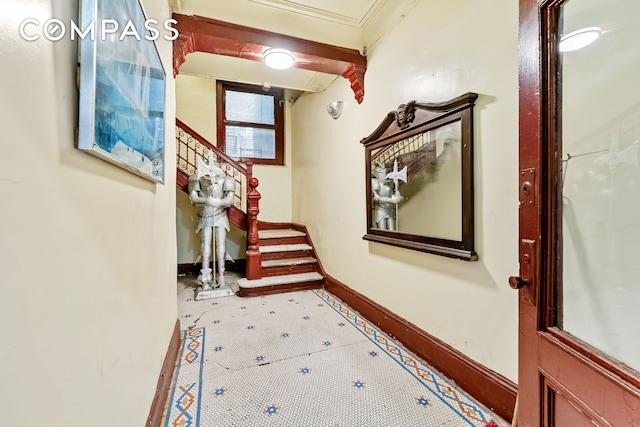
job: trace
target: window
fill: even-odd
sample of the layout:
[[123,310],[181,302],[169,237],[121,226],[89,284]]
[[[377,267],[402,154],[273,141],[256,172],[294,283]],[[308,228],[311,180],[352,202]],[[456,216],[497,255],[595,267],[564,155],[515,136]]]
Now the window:
[[243,162],[250,161],[256,164],[284,165],[284,116],[282,102],[284,98],[284,90],[280,88],[272,88],[265,90],[260,86],[218,81],[217,86],[217,135],[218,147],[228,155]]

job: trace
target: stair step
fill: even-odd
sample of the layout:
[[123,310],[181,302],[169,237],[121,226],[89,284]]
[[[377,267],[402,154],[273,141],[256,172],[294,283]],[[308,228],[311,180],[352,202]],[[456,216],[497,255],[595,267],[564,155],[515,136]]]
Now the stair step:
[[316,259],[312,257],[304,257],[300,258],[281,259],[271,260],[264,260],[261,264],[263,268],[276,267],[284,267],[298,265],[317,263]]
[[307,273],[294,274],[266,277],[255,280],[248,280],[244,278],[238,280],[238,284],[241,289],[247,289],[267,287],[298,283],[319,281],[323,280],[323,276],[316,272],[309,272]]
[[294,251],[305,251],[313,249],[310,245],[306,244],[286,244],[284,245],[276,245],[260,246],[259,251],[262,253],[287,252]]
[[259,239],[272,239],[277,238],[298,237],[303,237],[307,235],[303,232],[291,229],[268,229],[266,230],[259,230]]

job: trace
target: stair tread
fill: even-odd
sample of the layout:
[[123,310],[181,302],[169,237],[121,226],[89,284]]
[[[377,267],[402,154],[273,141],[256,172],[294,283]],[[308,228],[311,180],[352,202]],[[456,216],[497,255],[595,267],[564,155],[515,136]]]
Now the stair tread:
[[323,279],[322,275],[316,272],[309,272],[307,273],[303,273],[266,277],[255,280],[248,280],[244,278],[238,280],[238,285],[243,288],[254,288],[267,286],[282,285],[294,283],[314,281]]
[[260,246],[259,251],[262,253],[284,252],[293,251],[299,251],[310,250],[313,248],[309,245],[305,244],[287,244],[283,245],[274,245]]
[[267,230],[259,230],[259,239],[287,238],[288,237],[302,237],[307,235],[303,232],[291,229],[269,229]]
[[316,259],[312,257],[304,257],[300,258],[281,259],[275,260],[265,260],[261,262],[262,267],[272,267],[289,266],[306,264],[317,263]]

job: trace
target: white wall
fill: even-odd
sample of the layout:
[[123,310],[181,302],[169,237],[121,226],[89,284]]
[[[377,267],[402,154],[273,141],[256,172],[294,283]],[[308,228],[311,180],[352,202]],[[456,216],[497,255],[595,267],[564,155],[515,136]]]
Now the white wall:
[[[293,169],[293,220],[307,225],[326,271],[337,279],[481,363],[514,381],[517,377],[517,294],[508,287],[508,277],[517,273],[518,197],[517,192],[518,50],[518,3],[510,0],[484,2],[469,0],[424,0],[368,54],[364,102],[358,106],[346,79],[338,79],[325,93],[302,96],[292,108]],[[467,92],[480,93],[475,109],[475,165],[476,243],[480,261],[471,263],[361,240],[366,231],[364,150],[359,141],[376,129],[388,112],[413,99],[429,102],[445,101]],[[342,116],[336,121],[325,112],[327,103],[337,100],[345,101]]]
[[[253,165],[253,174],[260,182],[258,189],[262,196],[259,217],[260,221],[290,222],[292,217],[291,146],[295,143],[291,138],[290,103],[285,103],[285,166]],[[213,144],[216,140],[216,79],[178,74],[176,81],[176,117]],[[199,236],[194,232],[195,224],[190,218],[195,218],[195,209],[178,196],[178,206],[177,229],[179,246],[178,251],[178,259],[180,263],[194,262],[199,254]],[[245,259],[246,245],[241,240],[240,232],[233,227],[228,241],[229,253],[234,259]]]
[[[0,43],[1,126],[4,135],[0,144],[0,261],[2,276],[0,287],[0,403],[3,426],[141,426],[145,423],[176,318],[175,171],[167,166],[164,185],[156,184],[74,148],[74,130],[77,124],[76,45],[67,38],[55,43],[42,39],[28,43],[19,36],[18,25],[24,18],[77,20],[77,1],[22,0],[4,0],[0,5]],[[173,119],[175,114],[174,85],[171,70],[171,42],[157,43],[167,72],[166,157],[169,166],[175,156]],[[162,21],[170,16],[167,3],[145,0],[147,15]]]

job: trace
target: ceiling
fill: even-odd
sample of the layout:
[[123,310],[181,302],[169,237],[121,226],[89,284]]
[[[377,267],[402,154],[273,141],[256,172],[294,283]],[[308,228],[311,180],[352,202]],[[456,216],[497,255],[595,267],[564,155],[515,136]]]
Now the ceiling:
[[[366,53],[412,9],[420,0],[216,0],[171,0],[172,12],[184,15],[196,15],[293,37],[350,49]],[[199,52],[194,52],[187,55],[179,70],[180,74],[218,79],[287,88],[299,91],[321,92],[338,79],[339,75],[296,68],[285,70],[274,70],[267,67],[264,63],[235,57]]]

